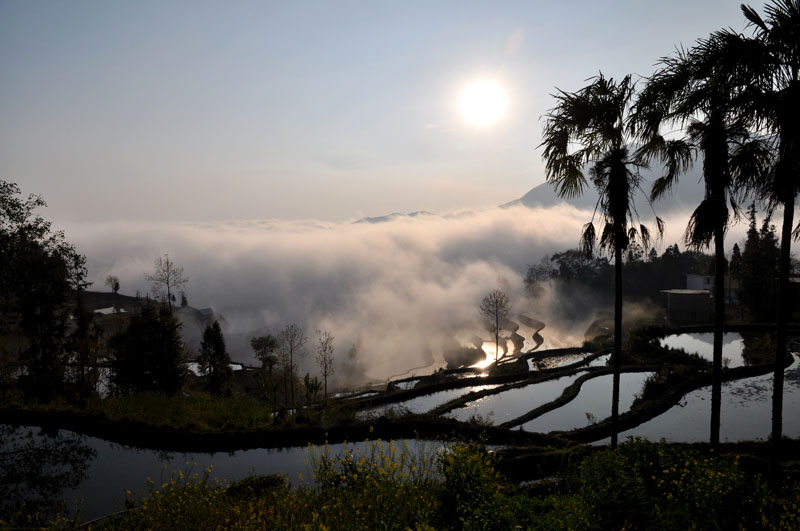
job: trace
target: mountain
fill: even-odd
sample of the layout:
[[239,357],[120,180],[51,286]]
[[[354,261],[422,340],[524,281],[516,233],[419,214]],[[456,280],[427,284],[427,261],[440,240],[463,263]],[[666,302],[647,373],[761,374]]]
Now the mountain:
[[[666,213],[684,210],[693,210],[700,202],[704,196],[704,186],[702,182],[701,168],[697,164],[686,174],[681,176],[670,194],[653,203],[653,208],[659,216]],[[530,208],[549,207],[564,203],[580,209],[594,209],[598,198],[595,188],[589,181],[581,196],[567,200],[559,197],[551,184],[544,183],[532,189],[519,199],[503,204],[501,208],[523,205]],[[637,210],[643,217],[647,217],[650,210],[647,204],[647,195],[653,182],[658,176],[655,171],[646,172],[642,188],[636,195],[634,199]]]
[[412,218],[433,216],[432,212],[422,211],[418,211],[405,214],[399,213],[393,213],[388,215],[373,217],[367,217],[359,219],[353,222],[354,224],[369,223],[371,224],[380,223],[391,221],[401,218]]

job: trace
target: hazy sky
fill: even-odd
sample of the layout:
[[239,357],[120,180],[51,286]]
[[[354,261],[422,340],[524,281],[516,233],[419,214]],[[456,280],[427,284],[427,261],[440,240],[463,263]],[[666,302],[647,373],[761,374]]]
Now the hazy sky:
[[[395,212],[486,207],[515,199],[543,181],[540,143],[541,115],[553,105],[554,86],[574,91],[599,70],[614,78],[629,73],[648,75],[658,58],[721,27],[745,28],[737,0],[505,2],[427,1],[312,2],[184,1],[0,1],[0,178],[18,182],[25,193],[41,193],[50,204],[45,216],[56,221],[283,219],[315,218],[336,221]],[[457,107],[458,92],[472,79],[492,79],[508,92],[507,114],[491,127],[478,128],[466,124]]]

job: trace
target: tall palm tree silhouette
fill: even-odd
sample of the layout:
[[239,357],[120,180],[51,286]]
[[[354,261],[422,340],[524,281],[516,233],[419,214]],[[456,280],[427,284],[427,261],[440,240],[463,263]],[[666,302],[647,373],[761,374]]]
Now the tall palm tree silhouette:
[[[599,248],[613,251],[615,263],[615,292],[611,446],[616,449],[618,434],[619,393],[622,341],[622,256],[631,241],[640,237],[645,248],[649,246],[650,231],[639,222],[633,199],[642,182],[640,171],[644,164],[633,157],[627,121],[635,87],[629,75],[618,82],[600,73],[589,85],[574,93],[559,91],[555,96],[558,104],[548,112],[543,132],[543,142],[547,181],[553,185],[560,196],[570,198],[581,194],[587,183],[585,168],[589,167],[588,174],[599,195],[592,220],[584,226],[581,242],[586,254],[593,254],[597,238],[594,218],[599,215],[602,227],[599,239]],[[658,234],[663,233],[663,222],[657,218]]]
[[754,32],[752,39],[729,31],[718,32],[718,37],[738,59],[741,70],[751,76],[747,83],[748,110],[758,119],[758,125],[770,132],[775,145],[776,161],[769,178],[759,181],[761,196],[768,201],[770,212],[779,206],[783,208],[779,278],[779,295],[776,319],[776,359],[774,375],[773,402],[769,478],[774,485],[778,477],[782,424],[784,369],[786,357],[791,242],[794,226],[794,213],[796,196],[800,190],[800,0],[775,0],[766,6],[763,19],[752,7],[742,5],[743,12]]
[[[665,163],[665,173],[653,183],[651,198],[655,200],[667,194],[677,182],[680,175],[691,166],[698,152],[702,154],[703,161],[704,197],[691,216],[685,234],[686,243],[694,248],[707,247],[713,240],[715,257],[714,294],[714,326],[710,444],[715,448],[719,446],[721,409],[722,353],[723,328],[725,321],[725,273],[726,265],[724,237],[732,216],[738,219],[740,212],[739,205],[751,187],[753,175],[758,175],[769,162],[770,147],[760,138],[754,138],[747,129],[752,120],[742,109],[745,87],[740,78],[738,65],[721,41],[713,35],[697,42],[696,46],[688,50],[679,50],[672,56],[660,59],[661,68],[649,78],[634,107],[632,124],[642,144],[637,153],[643,160],[662,159]],[[678,127],[684,136],[665,138],[661,131],[666,127]]]

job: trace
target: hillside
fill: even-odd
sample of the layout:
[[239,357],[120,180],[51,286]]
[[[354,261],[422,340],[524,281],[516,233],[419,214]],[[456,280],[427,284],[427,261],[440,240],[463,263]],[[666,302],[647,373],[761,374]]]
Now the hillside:
[[[701,173],[701,166],[697,162],[694,167],[685,175],[681,177],[678,183],[672,190],[672,194],[654,203],[653,207],[659,216],[671,212],[694,209],[704,196],[704,189]],[[555,192],[552,186],[546,182],[533,188],[519,199],[500,205],[504,208],[521,205],[531,208],[548,207],[563,203],[582,209],[594,209],[598,198],[596,191],[590,181],[581,196],[567,200],[560,198]],[[649,169],[646,173],[642,189],[635,197],[635,203],[639,212],[643,217],[647,217],[650,212],[647,206],[647,197],[652,183],[658,176],[655,171]]]

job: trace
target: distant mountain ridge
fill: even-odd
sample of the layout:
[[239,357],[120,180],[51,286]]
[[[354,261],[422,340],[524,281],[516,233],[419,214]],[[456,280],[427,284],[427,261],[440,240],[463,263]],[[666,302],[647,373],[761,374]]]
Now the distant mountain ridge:
[[[705,192],[702,180],[702,164],[698,162],[685,174],[681,176],[671,191],[661,199],[652,204],[657,215],[680,211],[694,210],[703,198]],[[565,199],[558,196],[551,184],[545,182],[531,189],[520,198],[500,205],[499,208],[507,208],[517,206],[524,206],[528,208],[547,208],[562,204],[567,204],[579,209],[593,210],[597,204],[598,195],[592,183],[588,179],[583,194],[575,198]],[[660,175],[655,170],[646,170],[642,189],[634,196],[635,206],[643,219],[649,218],[652,213],[648,204],[648,198],[653,181]],[[425,218],[439,216],[426,210],[407,213],[392,213],[387,215],[361,218],[351,223],[355,224],[379,224],[405,218]],[[443,217],[453,217],[445,213]]]
[[[661,199],[653,203],[653,208],[658,215],[676,211],[694,209],[704,197],[704,185],[702,181],[701,169],[696,165],[686,174],[681,176],[671,192]],[[530,208],[546,208],[561,204],[568,204],[580,209],[594,209],[598,198],[597,192],[591,182],[587,182],[582,195],[571,199],[563,199],[557,195],[552,185],[546,182],[533,188],[519,199],[500,205],[501,209],[521,205]],[[659,176],[653,171],[646,172],[642,188],[636,195],[634,199],[637,210],[643,217],[647,217],[650,212],[648,205],[648,196],[653,181]]]
[[371,224],[380,223],[391,221],[401,218],[411,218],[435,216],[433,213],[426,211],[417,211],[405,214],[401,213],[393,213],[388,215],[372,217],[364,217],[353,222],[354,224],[369,223]]

